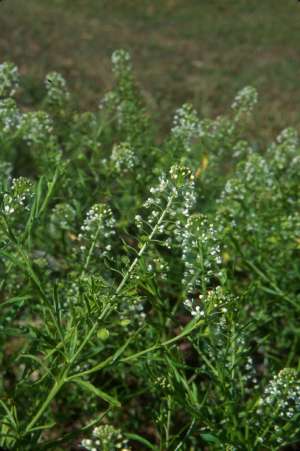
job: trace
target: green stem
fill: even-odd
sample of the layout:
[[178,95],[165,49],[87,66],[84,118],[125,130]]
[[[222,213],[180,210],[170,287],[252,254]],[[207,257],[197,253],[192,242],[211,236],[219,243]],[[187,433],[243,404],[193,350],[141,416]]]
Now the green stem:
[[166,448],[167,450],[169,446],[170,434],[171,420],[171,416],[172,410],[171,412],[172,399],[170,395],[168,395],[167,408],[167,416],[166,433]]
[[[186,329],[180,334],[176,336],[161,343],[153,345],[141,351],[130,356],[119,359],[120,353],[117,359],[115,355],[110,356],[104,361],[89,369],[80,373],[74,374],[67,379],[70,381],[74,378],[85,376],[100,370],[108,366],[116,361],[123,363],[126,363],[136,359],[148,353],[169,345],[174,343],[191,333],[194,330],[203,324],[203,320],[201,319],[194,324],[193,327]],[[124,346],[124,351],[126,348]]]
[[100,231],[100,224],[96,232],[95,238],[92,243],[89,250],[85,263],[83,267],[81,276],[87,269],[89,265],[90,260],[95,247],[96,243],[97,242]]
[[106,313],[110,311],[111,307],[110,305],[106,305],[98,320],[96,320],[89,332],[81,344],[72,358],[71,357],[70,363],[74,363],[78,356],[89,341],[92,336],[95,332],[98,326],[99,322],[106,314]]
[[58,179],[58,170],[56,170],[54,176],[52,180],[48,185],[48,191],[45,198],[43,203],[40,209],[39,214],[41,214],[44,212],[48,205],[50,199],[54,190],[54,188]]
[[33,427],[44,413],[47,408],[56,395],[62,387],[64,384],[66,380],[66,376],[68,369],[68,368],[63,371],[63,372],[58,380],[56,380],[47,397],[43,403],[40,407],[35,415],[27,426],[25,430],[25,434],[29,434]]
[[146,249],[149,242],[151,242],[158,229],[162,223],[174,199],[174,195],[172,195],[169,199],[166,207],[152,231],[147,240],[143,245],[139,252],[137,256],[133,261],[124,277],[119,285],[116,290],[116,295],[120,292],[130,276],[142,255],[143,255]]
[[197,328],[201,325],[203,324],[203,320],[199,320],[191,329],[185,330],[180,334],[170,339],[158,344],[152,346],[144,350],[130,356],[120,359],[120,362],[125,363],[135,359],[141,356],[150,352],[169,345],[174,343],[180,340],[184,337],[190,334],[193,330]]

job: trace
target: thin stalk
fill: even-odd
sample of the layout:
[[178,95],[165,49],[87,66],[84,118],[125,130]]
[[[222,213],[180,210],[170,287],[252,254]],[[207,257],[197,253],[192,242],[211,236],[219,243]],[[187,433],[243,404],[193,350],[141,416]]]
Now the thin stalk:
[[54,190],[54,188],[58,179],[58,170],[56,169],[54,176],[52,180],[48,185],[48,191],[45,198],[43,203],[38,213],[41,214],[45,211],[47,207]]
[[76,360],[78,356],[86,345],[96,330],[98,326],[99,322],[111,308],[111,305],[107,304],[109,305],[106,305],[102,313],[98,319],[93,325],[89,332],[81,344],[72,358],[71,357],[70,363],[72,363]]
[[185,330],[180,334],[176,336],[161,343],[152,346],[144,350],[130,356],[120,359],[120,362],[125,363],[135,359],[141,356],[150,352],[169,345],[174,343],[178,341],[184,337],[188,335],[194,330],[204,323],[202,319],[198,321],[197,321],[191,329]]
[[171,418],[172,410],[171,412],[172,399],[170,395],[168,395],[167,408],[167,416],[166,433],[166,448],[167,450],[169,446],[170,436]]
[[43,403],[40,407],[35,415],[27,426],[25,430],[25,434],[27,434],[31,431],[33,427],[44,413],[45,411],[56,395],[60,390],[64,384],[66,379],[66,375],[68,370],[68,368],[63,371],[63,372],[58,380],[56,380],[51,389],[47,397]]
[[[192,328],[185,330],[180,334],[176,336],[161,343],[153,345],[149,347],[130,356],[119,359],[114,355],[110,356],[104,361],[91,368],[80,373],[74,374],[67,379],[70,381],[74,378],[76,378],[88,375],[108,366],[113,363],[117,361],[123,363],[129,362],[138,358],[143,355],[174,343],[191,333],[194,330],[203,324],[203,320],[201,319],[194,324]],[[124,346],[124,351],[126,348]]]
[[82,270],[81,276],[87,269],[89,265],[90,260],[96,244],[100,231],[100,224],[96,232],[95,238],[92,243],[89,250],[85,263]]
[[172,195],[169,199],[167,205],[165,209],[162,213],[159,219],[148,238],[140,250],[136,258],[134,259],[127,272],[120,283],[116,290],[116,294],[118,294],[122,289],[133,271],[139,260],[144,253],[146,249],[149,242],[151,242],[159,227],[163,221],[174,199],[174,195]]

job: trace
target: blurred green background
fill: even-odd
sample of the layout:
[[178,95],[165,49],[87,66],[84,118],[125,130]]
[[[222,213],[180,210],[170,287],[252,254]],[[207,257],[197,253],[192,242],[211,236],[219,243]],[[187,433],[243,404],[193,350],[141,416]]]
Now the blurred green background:
[[186,101],[192,102],[203,116],[220,114],[226,110],[236,92],[245,85],[254,85],[259,91],[260,99],[254,126],[258,125],[263,135],[273,136],[287,125],[298,127],[300,112],[299,104],[300,96],[300,3],[294,0],[82,0],[5,0],[0,5],[0,48],[2,61],[10,60],[16,63],[24,77],[24,89],[21,95],[22,104],[28,108],[39,103],[44,91],[43,81],[47,72],[55,70],[63,74],[76,97],[81,108],[96,110],[102,95],[112,84],[110,58],[112,51],[118,48],[125,48],[131,52],[137,78],[149,107],[155,112],[163,124],[169,124],[175,108]]

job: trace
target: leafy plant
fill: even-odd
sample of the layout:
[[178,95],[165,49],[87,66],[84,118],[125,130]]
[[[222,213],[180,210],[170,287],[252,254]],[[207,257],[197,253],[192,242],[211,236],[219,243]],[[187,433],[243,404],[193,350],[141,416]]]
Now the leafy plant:
[[128,53],[122,50],[114,53],[112,58],[115,87],[100,102],[99,112],[77,112],[66,84],[59,74],[53,73],[46,78],[47,92],[43,111],[23,112],[14,99],[19,79],[15,65],[5,63],[0,67],[1,219],[1,303],[0,338],[2,345],[0,399],[1,422],[0,446],[13,450],[77,449],[96,450],[133,449],[174,450],[275,450],[300,442],[299,318],[299,245],[300,241],[299,194],[300,152],[297,133],[290,129],[284,131],[266,151],[259,150],[245,139],[246,120],[258,100],[255,90],[248,86],[238,94],[228,115],[212,119],[201,119],[191,105],[185,105],[176,112],[169,136],[160,141],[137,88]]

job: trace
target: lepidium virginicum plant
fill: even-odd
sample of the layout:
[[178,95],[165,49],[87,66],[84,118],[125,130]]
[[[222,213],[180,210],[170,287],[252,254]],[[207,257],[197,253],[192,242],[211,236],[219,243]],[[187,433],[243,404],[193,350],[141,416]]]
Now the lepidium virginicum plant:
[[299,375],[299,252],[300,248],[299,193],[300,154],[297,131],[286,128],[265,152],[249,142],[245,128],[257,100],[255,88],[245,87],[237,96],[228,115],[210,119],[200,117],[191,105],[186,104],[176,110],[168,135],[162,137],[146,108],[133,73],[130,56],[124,49],[113,53],[112,62],[115,85],[100,101],[99,112],[80,112],[61,74],[51,73],[45,78],[46,96],[40,111],[24,111],[15,99],[19,88],[18,70],[12,63],[0,65],[0,189],[0,269],[1,273],[0,360],[0,445],[3,449],[23,451],[56,449],[103,450],[131,449],[174,450],[279,450],[288,445],[299,445],[300,384]]

